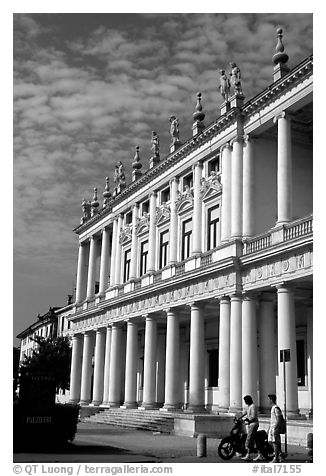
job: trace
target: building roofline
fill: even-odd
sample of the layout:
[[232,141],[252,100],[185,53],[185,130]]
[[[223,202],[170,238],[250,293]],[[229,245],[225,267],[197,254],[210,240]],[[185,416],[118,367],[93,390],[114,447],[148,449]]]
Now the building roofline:
[[218,132],[220,132],[232,124],[241,113],[242,117],[247,117],[253,114],[266,105],[266,103],[280,96],[289,85],[301,80],[302,78],[311,74],[313,66],[313,55],[311,55],[297,65],[284,76],[277,81],[268,86],[261,92],[245,103],[242,108],[233,108],[219,117],[205,128],[203,131],[189,139],[174,152],[169,154],[160,162],[154,167],[149,169],[137,180],[131,183],[118,195],[111,200],[106,208],[103,209],[97,214],[72,230],[78,235],[111,213],[113,206],[117,205],[132,194],[138,188],[147,184],[157,173],[168,169],[181,160],[188,154],[196,149],[204,143],[210,140]]

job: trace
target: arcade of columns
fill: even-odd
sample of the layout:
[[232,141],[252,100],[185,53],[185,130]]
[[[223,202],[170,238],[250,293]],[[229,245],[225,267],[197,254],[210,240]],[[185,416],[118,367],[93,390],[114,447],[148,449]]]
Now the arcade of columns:
[[[258,376],[260,383],[260,404],[262,409],[268,406],[263,396],[275,392],[274,302],[264,292],[259,298],[251,294],[224,296],[219,299],[219,374],[219,408],[231,411],[237,411],[242,408],[242,398],[245,393],[256,397]],[[136,407],[139,321],[125,321],[73,336],[70,401],[75,402],[120,406],[123,376],[124,380],[124,407]],[[237,138],[222,148],[222,183],[223,189],[221,217],[221,243],[232,239],[253,236],[253,152],[254,142],[246,135],[245,140]],[[287,365],[287,409],[289,417],[298,413],[296,356],[296,335],[293,288],[284,283],[277,287],[277,350],[291,349],[291,360]],[[189,396],[188,411],[202,411],[205,407],[205,367],[204,306],[199,302],[194,302],[190,307]],[[290,117],[284,112],[274,119],[278,126],[277,170],[277,224],[281,225],[291,221],[292,179],[291,130]],[[183,398],[179,368],[180,346],[180,322],[177,308],[171,308],[166,311],[166,337],[165,360],[164,409],[176,409],[181,407]],[[119,232],[123,225],[123,218],[120,213],[113,221],[113,231],[103,228],[100,264],[99,294],[105,294],[110,269],[110,288],[122,284],[121,267],[122,248],[119,238]],[[145,340],[142,408],[152,408],[156,406],[156,369],[158,326],[154,315],[147,314],[145,318]],[[81,241],[79,250],[76,291],[76,303],[94,299],[96,262],[100,247],[99,240],[93,235],[87,244]],[[197,163],[194,167],[193,244],[192,255],[201,254],[201,201],[200,190],[203,164]],[[178,180],[173,178],[170,182],[171,193],[169,264],[177,264],[177,226],[178,220],[176,204]],[[150,195],[149,247],[147,274],[155,272],[156,252],[156,192]],[[137,277],[137,248],[136,221],[138,217],[138,204],[133,207],[130,280]],[[260,347],[265,350],[259,357],[259,370],[257,363],[257,320],[259,324]],[[309,312],[308,327],[308,347],[312,347],[311,336],[312,316]],[[94,353],[93,395],[91,399],[92,358]],[[279,363],[278,374],[280,382],[283,378],[283,366]],[[126,343],[123,344],[123,324],[127,325]],[[256,315],[259,300],[259,320]]]

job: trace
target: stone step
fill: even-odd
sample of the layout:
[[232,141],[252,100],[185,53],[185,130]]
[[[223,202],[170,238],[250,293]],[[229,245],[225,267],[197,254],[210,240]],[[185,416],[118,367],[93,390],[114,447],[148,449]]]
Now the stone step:
[[138,410],[114,409],[104,409],[96,413],[83,419],[83,421],[93,422],[105,424],[109,424],[125,428],[129,428],[140,429],[150,431],[157,431],[163,433],[172,433],[174,426],[174,413],[166,412],[163,413],[156,410],[146,410],[142,411]]

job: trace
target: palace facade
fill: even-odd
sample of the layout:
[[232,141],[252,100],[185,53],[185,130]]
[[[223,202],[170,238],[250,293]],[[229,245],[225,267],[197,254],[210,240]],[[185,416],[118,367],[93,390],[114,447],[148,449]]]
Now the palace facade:
[[[251,100],[245,103],[240,84],[224,82],[221,115],[211,124],[205,127],[200,92],[194,114],[193,135],[185,144],[179,141],[177,117],[171,116],[171,149],[168,157],[160,158],[157,133],[153,132],[150,165],[146,173],[141,174],[138,147],[133,165],[132,182],[127,186],[122,163],[117,164],[112,196],[107,183],[100,206],[96,189],[92,203],[84,202],[81,224],[74,230],[79,238],[76,292],[74,302],[59,311],[59,330],[72,338],[72,355],[70,401],[84,405],[188,411],[236,412],[242,409],[244,395],[250,394],[264,413],[268,408],[267,393],[277,393],[279,405],[284,406],[284,379],[286,383],[286,404],[288,417],[312,413],[313,247],[312,243],[313,99],[312,55],[289,71],[282,41],[282,32],[278,31],[278,43],[271,67],[271,84]],[[281,363],[280,354],[287,358]]]

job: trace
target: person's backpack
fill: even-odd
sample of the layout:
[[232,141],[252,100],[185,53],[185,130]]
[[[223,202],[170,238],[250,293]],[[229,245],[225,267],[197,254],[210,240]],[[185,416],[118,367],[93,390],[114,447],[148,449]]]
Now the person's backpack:
[[280,413],[279,418],[279,433],[281,434],[285,434],[286,432],[286,422],[283,416],[281,409],[277,406],[276,408],[278,409]]

